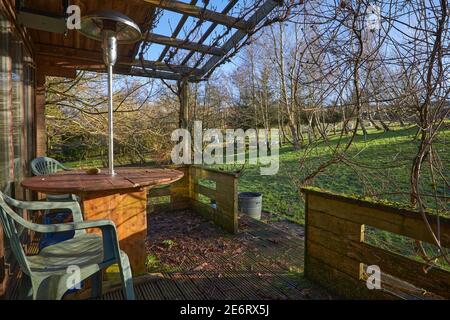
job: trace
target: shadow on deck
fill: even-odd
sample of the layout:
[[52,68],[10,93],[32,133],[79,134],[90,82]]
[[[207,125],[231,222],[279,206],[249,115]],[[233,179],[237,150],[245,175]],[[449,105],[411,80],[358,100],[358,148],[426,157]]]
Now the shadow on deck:
[[[239,231],[235,236],[226,233],[202,217],[189,211],[156,213],[149,216],[148,259],[150,276],[135,278],[135,289],[138,299],[162,300],[167,299],[195,300],[220,299],[250,299],[254,300],[267,299],[329,299],[334,298],[329,293],[306,280],[303,276],[304,241],[295,234],[290,234],[276,227],[242,216],[239,220]],[[119,288],[103,294],[102,299],[124,299]]]

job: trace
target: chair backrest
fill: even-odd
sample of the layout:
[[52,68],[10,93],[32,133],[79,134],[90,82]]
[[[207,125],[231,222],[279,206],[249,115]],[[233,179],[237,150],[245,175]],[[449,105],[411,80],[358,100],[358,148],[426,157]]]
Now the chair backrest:
[[45,175],[55,173],[60,169],[65,167],[62,164],[56,160],[52,158],[44,157],[39,157],[32,160],[31,164],[31,168],[34,175]]
[[20,241],[20,234],[16,227],[16,222],[24,227],[25,227],[25,221],[22,217],[12,210],[8,203],[11,198],[6,195],[0,191],[0,221],[2,225],[4,233],[9,242],[12,251],[23,272],[28,275],[30,275],[30,269],[26,257],[24,250]]

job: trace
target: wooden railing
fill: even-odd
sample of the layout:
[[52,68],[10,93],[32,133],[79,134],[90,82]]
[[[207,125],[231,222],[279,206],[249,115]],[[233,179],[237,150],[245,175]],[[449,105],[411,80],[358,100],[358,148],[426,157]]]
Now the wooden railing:
[[179,210],[190,209],[202,215],[227,231],[233,233],[237,232],[238,224],[237,193],[237,176],[234,174],[196,166],[176,167],[176,169],[184,172],[184,178],[169,186],[163,188],[153,189],[150,192],[150,205],[153,210]]
[[[340,295],[347,298],[377,299],[404,298],[411,292],[422,292],[423,296],[450,298],[450,272],[438,267],[428,269],[429,265],[368,243],[366,238],[365,227],[371,227],[398,235],[433,244],[433,239],[420,214],[408,210],[395,207],[332,194],[312,189],[302,189],[306,199],[306,217],[305,276]],[[378,266],[381,272],[381,290],[373,289],[368,289],[366,279],[373,273],[368,274],[367,266]],[[440,217],[441,243],[443,247],[450,248],[450,219]],[[428,219],[432,227],[436,229],[437,221],[436,216],[429,214]],[[398,291],[398,284],[406,290]]]

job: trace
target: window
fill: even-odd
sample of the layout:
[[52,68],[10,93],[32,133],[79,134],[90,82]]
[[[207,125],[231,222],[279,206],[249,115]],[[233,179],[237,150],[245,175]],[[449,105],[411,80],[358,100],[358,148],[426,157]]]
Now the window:
[[10,41],[11,27],[9,21],[4,16],[0,14],[0,187],[4,190],[7,186],[13,175],[13,169],[11,166],[11,160],[14,152],[11,138],[12,134],[12,111],[11,90],[12,76],[11,72],[12,66],[12,59],[10,53]]
[[[20,182],[28,173],[29,162],[34,153],[34,130],[33,126],[34,112],[34,71],[30,55],[25,48],[20,36],[6,16],[0,10],[0,189],[18,199],[29,199],[20,186]],[[3,240],[3,234],[0,225],[0,296],[4,293],[3,285],[7,276],[13,274],[15,270],[8,270],[7,266],[14,266],[13,259],[7,243]],[[28,240],[27,233],[23,233],[24,242]]]
[[11,96],[12,102],[12,134],[14,156],[13,165],[14,174],[13,179],[15,188],[14,192],[16,197],[23,197],[23,192],[20,187],[20,183],[23,178],[23,169],[27,155],[25,148],[25,127],[24,118],[25,112],[24,89],[23,53],[23,47],[22,43],[14,33],[10,39],[11,43],[12,69],[12,86]]
[[20,182],[28,172],[29,161],[34,152],[33,145],[33,128],[34,90],[34,72],[30,56],[26,51],[20,36],[15,31],[8,19],[0,13],[0,189],[5,190],[11,182],[15,182],[13,190],[9,190],[18,198],[23,198],[24,194],[20,187]]

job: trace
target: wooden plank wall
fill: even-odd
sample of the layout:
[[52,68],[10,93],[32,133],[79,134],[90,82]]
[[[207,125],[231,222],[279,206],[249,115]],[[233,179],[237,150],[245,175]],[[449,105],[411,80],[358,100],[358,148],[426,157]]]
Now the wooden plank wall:
[[[391,276],[442,297],[450,299],[450,272],[437,268],[431,269],[427,274],[423,271],[426,264],[365,243],[365,225],[414,239],[433,243],[430,235],[420,215],[414,212],[393,207],[341,196],[310,189],[302,189],[306,199],[306,222],[305,273],[306,277],[320,284],[345,298],[358,299],[390,299],[400,297],[391,290],[388,285],[384,286],[383,280]],[[367,277],[365,268],[370,265],[378,265],[382,273],[382,290],[368,290],[365,281]],[[441,242],[444,247],[450,247],[450,219],[441,218]],[[436,218],[430,215],[428,218],[432,226],[436,226]]]
[[[32,135],[34,134],[35,123],[34,96],[35,92],[34,71],[32,64],[33,48],[29,35],[17,22],[15,18],[15,2],[8,0],[0,0],[0,13],[5,20],[4,30],[10,30],[9,34],[3,32],[2,39],[2,49],[10,51],[3,55],[4,60],[8,60],[12,59],[13,52],[19,50],[23,53],[23,58],[21,62],[23,69],[20,74],[23,83],[21,89],[23,108],[23,119],[21,131],[22,135],[20,154],[10,153],[9,158],[6,162],[9,166],[13,174],[9,177],[2,177],[2,191],[18,199],[25,200],[31,200],[31,193],[25,193],[18,183],[22,174],[27,174],[29,170],[29,160],[35,157],[35,147]],[[4,238],[4,234],[0,224],[0,299],[9,299],[17,283],[19,272],[19,268],[17,263],[13,257]],[[28,250],[28,246],[34,234],[23,231],[22,240],[25,250]],[[12,62],[8,62],[2,71],[8,73],[11,78],[12,71]],[[8,104],[12,103],[13,95],[7,94],[1,98],[5,98]],[[11,90],[11,84],[7,85],[6,90]],[[0,148],[6,148],[3,140]],[[28,218],[27,213],[23,211],[24,218]],[[13,37],[14,35],[15,50],[13,50]],[[14,161],[20,155],[21,161]],[[21,45],[16,41],[21,39]],[[11,127],[11,121],[6,124]],[[10,108],[3,108],[7,111]]]
[[[238,228],[237,187],[237,176],[233,174],[206,168],[195,166],[187,166],[185,167],[177,167],[176,170],[182,170],[185,174],[184,178],[165,188],[152,189],[149,194],[151,210],[178,210],[191,209],[210,220],[230,233],[236,233]],[[201,179],[212,181],[215,185],[215,189],[204,186],[200,182]],[[170,197],[168,203],[159,204],[155,204],[155,198]],[[215,206],[211,205],[210,200],[207,204],[199,200],[201,195],[206,197],[215,202]]]

